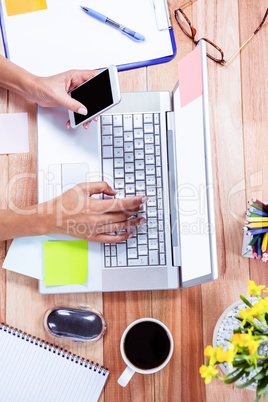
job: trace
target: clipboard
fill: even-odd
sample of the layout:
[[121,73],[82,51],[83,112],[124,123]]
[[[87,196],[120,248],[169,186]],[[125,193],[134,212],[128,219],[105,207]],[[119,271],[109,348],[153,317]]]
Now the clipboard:
[[[7,15],[7,4],[13,0],[0,0],[0,25],[2,33],[5,55],[10,60],[34,74],[46,76],[56,74],[69,69],[102,69],[111,64],[117,65],[119,71],[148,66],[167,62],[173,59],[176,53],[176,44],[168,10],[167,0],[136,0],[134,7],[131,0],[103,0],[101,6],[97,0],[91,0],[90,6],[117,21],[142,34],[146,33],[146,44],[135,43],[117,31],[90,17],[80,9],[81,1],[75,0],[71,3],[60,0],[46,0],[47,8],[34,11],[11,15]],[[81,44],[81,37],[92,38]],[[64,10],[63,16],[59,18],[61,10]],[[71,33],[75,33],[72,39],[70,32],[71,28]],[[49,26],[49,29],[44,29],[44,26]],[[70,53],[69,58],[65,55]]]

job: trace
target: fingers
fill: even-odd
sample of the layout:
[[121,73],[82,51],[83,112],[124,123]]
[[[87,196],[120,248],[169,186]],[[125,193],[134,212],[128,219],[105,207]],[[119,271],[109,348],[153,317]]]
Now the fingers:
[[89,127],[91,123],[91,121],[89,121],[83,124],[84,129],[86,129],[86,131]]
[[66,73],[68,76],[71,75],[70,86],[68,90],[70,91],[87,81],[95,76],[101,72],[98,70],[72,70]]
[[[92,121],[92,120],[89,121],[83,124],[84,129],[86,129],[86,131],[89,127]],[[66,128],[69,129],[71,127],[70,120],[68,120],[66,124]],[[95,121],[98,121],[94,119],[96,118],[92,119]]]
[[115,212],[113,213],[95,214],[94,217],[94,223],[99,224],[103,224],[101,225],[108,224],[122,222],[127,221],[130,217],[134,215],[133,213],[119,212]]
[[[79,186],[81,187],[85,194],[93,195],[94,194],[100,194],[102,193],[108,195],[114,196],[117,192],[110,187],[107,182],[101,181],[99,182],[94,182],[80,183]],[[105,200],[101,200],[99,201],[103,201]]]
[[[143,203],[147,202],[148,198],[142,195],[140,196],[135,196],[126,198],[114,199],[108,199],[94,200],[96,199],[91,200],[91,206],[92,208],[92,201],[94,205],[94,212],[96,213],[113,212],[117,212],[121,211],[130,212],[137,211]],[[107,182],[101,181],[103,182],[83,183],[79,184],[85,194],[93,195],[94,194],[100,194],[102,193],[108,195],[114,196],[117,192],[110,187]]]
[[[133,233],[128,231],[131,228],[145,223],[147,221],[143,218],[134,218],[136,219],[131,219],[126,222],[108,225],[104,225],[99,227],[98,229],[98,233],[95,237],[95,241],[109,243],[113,243],[125,241],[133,236]],[[124,233],[108,234],[114,231],[116,232],[125,231],[123,230],[128,230]]]
[[127,233],[113,235],[105,234],[101,234],[96,236],[94,240],[94,241],[104,243],[114,243],[126,241],[128,239],[132,237],[132,233],[130,232],[125,232]]
[[114,199],[94,200],[94,210],[96,213],[111,212],[116,212],[123,211],[127,213],[131,213],[135,211],[138,211],[140,206],[146,202],[147,202],[148,198],[146,196],[140,195],[142,196],[135,196],[126,198]]
[[98,233],[105,233],[118,232],[132,228],[145,223],[146,222],[145,218],[141,217],[137,217],[125,221],[123,222],[118,222],[109,224],[101,225],[97,228]]

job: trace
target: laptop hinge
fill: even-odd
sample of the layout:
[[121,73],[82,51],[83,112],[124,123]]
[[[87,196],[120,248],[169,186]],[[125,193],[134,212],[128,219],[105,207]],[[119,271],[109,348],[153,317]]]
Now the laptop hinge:
[[176,156],[175,131],[174,116],[174,112],[167,112],[167,135],[168,157],[168,168],[169,182],[170,204],[170,214],[171,234],[172,246],[173,266],[181,266],[181,257],[180,236],[180,232],[179,211],[177,207],[177,201],[176,192],[178,188],[177,175]]

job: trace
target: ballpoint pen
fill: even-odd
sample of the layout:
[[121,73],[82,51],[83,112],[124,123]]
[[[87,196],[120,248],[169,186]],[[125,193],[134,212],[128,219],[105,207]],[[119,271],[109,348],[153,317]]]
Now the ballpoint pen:
[[96,19],[107,24],[116,29],[120,30],[122,34],[124,34],[131,39],[137,42],[145,41],[145,37],[142,35],[128,28],[123,25],[116,22],[112,20],[106,16],[90,8],[80,6],[87,14]]

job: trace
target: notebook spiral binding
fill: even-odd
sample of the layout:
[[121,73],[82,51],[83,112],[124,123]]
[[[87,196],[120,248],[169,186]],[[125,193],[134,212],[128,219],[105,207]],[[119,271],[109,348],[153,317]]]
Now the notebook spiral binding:
[[60,348],[56,345],[50,343],[40,339],[33,336],[6,324],[2,323],[0,325],[0,329],[26,341],[37,346],[64,358],[82,366],[105,376],[109,371],[102,366],[97,363],[96,364],[92,361],[90,361],[68,351],[66,349]]

